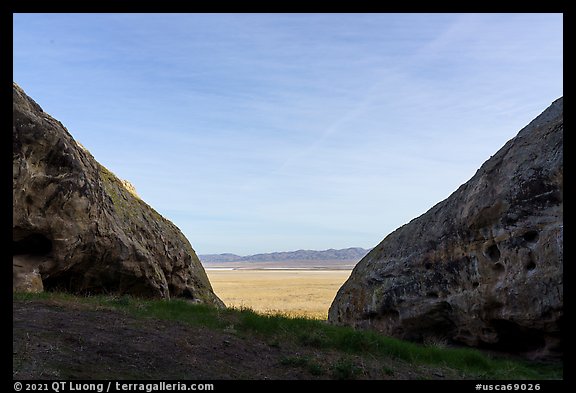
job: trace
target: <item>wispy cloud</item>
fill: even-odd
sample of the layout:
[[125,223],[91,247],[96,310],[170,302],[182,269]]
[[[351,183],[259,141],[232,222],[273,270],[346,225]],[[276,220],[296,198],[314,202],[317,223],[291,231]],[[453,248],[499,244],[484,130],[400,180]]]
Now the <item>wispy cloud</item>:
[[119,175],[134,182],[141,196],[182,228],[198,251],[250,253],[301,248],[372,246],[392,230],[425,211],[473,175],[478,166],[562,93],[562,15],[554,14],[32,14],[14,15],[14,79],[49,112],[61,120],[92,153]]

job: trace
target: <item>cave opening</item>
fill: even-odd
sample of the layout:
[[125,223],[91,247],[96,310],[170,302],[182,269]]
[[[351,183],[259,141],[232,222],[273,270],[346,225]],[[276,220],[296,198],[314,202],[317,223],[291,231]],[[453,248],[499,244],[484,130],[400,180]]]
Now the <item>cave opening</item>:
[[43,235],[38,233],[32,233],[25,236],[18,240],[13,240],[12,247],[12,261],[13,287],[15,290],[32,291],[36,292],[43,290],[43,281],[39,271],[41,265],[52,258],[52,241]]
[[22,239],[17,241],[13,241],[12,250],[12,255],[30,255],[41,256],[50,254],[52,250],[52,242],[45,236],[41,234],[36,233],[27,236]]
[[537,330],[523,327],[512,321],[500,319],[494,319],[490,321],[490,325],[497,333],[499,337],[498,342],[490,345],[484,345],[494,349],[513,352],[522,352],[536,350],[545,347],[545,340],[543,334]]

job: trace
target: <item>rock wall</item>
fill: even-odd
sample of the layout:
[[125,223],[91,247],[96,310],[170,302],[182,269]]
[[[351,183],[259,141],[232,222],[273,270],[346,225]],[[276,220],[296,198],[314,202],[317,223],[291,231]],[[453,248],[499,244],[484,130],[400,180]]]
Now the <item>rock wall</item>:
[[563,311],[563,102],[561,97],[521,131],[482,166],[472,178],[445,200],[432,207],[429,211],[393,232],[358,263],[349,279],[340,289],[329,310],[329,320],[334,323],[374,329],[389,335],[412,340],[441,339],[470,345],[524,353],[534,356],[552,355],[561,352],[561,330]]
[[206,274],[189,242],[174,224],[164,218],[137,196],[134,190],[97,162],[88,151],[75,141],[62,124],[47,114],[14,83],[13,93],[13,290],[40,291],[47,289],[59,289],[84,293],[125,293],[148,297],[184,297],[195,301],[220,306],[224,305],[213,292]]

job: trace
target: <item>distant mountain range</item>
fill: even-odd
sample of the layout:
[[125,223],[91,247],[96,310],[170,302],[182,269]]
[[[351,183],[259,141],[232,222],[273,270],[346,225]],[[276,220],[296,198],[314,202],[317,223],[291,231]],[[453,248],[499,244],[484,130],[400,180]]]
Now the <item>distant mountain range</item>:
[[204,263],[217,262],[268,262],[302,260],[318,261],[319,260],[354,260],[358,261],[366,255],[371,250],[356,247],[338,250],[334,249],[330,249],[322,251],[310,250],[300,250],[288,252],[278,252],[258,254],[246,256],[241,256],[229,253],[219,254],[213,254],[199,255],[199,259]]

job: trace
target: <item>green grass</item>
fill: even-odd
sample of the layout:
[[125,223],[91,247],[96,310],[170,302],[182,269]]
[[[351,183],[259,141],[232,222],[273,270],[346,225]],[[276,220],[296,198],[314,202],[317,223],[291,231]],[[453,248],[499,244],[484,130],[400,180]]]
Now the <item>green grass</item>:
[[[333,365],[331,371],[333,377],[349,379],[356,377],[360,371],[349,358],[350,355],[371,356],[386,359],[399,359],[410,364],[447,367],[479,379],[562,379],[562,368],[558,366],[497,358],[491,357],[477,350],[464,348],[448,348],[420,345],[381,335],[376,332],[357,330],[347,327],[334,326],[320,320],[288,317],[284,315],[261,315],[249,309],[219,309],[208,306],[192,304],[183,300],[148,300],[126,296],[109,296],[103,295],[82,297],[61,293],[44,293],[36,294],[14,294],[14,300],[49,300],[57,302],[69,302],[119,310],[137,317],[176,321],[196,326],[203,326],[212,329],[232,330],[241,335],[255,335],[265,338],[270,342],[280,343],[289,340],[301,346],[340,351],[343,355],[340,361]],[[307,358],[295,358],[286,358],[286,364],[307,368],[314,376],[325,372],[320,365]]]
[[346,380],[355,379],[361,374],[361,368],[356,365],[353,360],[347,357],[343,357],[336,362],[332,367],[332,375],[334,379]]
[[281,360],[281,364],[288,366],[294,367],[298,367],[307,370],[311,374],[317,376],[325,374],[325,371],[321,364],[314,360],[309,357],[305,356],[296,355],[296,356],[285,357],[285,358]]

